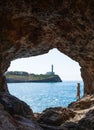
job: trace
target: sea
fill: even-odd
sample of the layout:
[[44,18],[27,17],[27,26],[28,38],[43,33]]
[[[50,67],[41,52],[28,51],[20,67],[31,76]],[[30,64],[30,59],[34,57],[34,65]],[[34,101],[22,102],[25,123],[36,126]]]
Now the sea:
[[81,97],[83,96],[84,90],[83,83],[82,81],[62,81],[64,82],[50,83],[8,83],[8,87],[11,94],[17,97],[28,104],[31,108],[32,108],[33,112],[39,112],[39,113],[46,109],[46,108],[53,107],[58,107],[63,106],[61,107],[66,107],[72,102],[76,101],[77,99],[76,94],[77,96],[77,83],[79,82],[81,87],[80,86],[81,90]]

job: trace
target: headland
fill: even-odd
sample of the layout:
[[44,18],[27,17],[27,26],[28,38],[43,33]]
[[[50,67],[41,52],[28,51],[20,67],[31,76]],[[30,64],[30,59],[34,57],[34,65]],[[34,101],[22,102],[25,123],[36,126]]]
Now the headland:
[[62,82],[61,77],[60,79],[59,75],[55,74],[54,70],[54,66],[52,64],[51,67],[51,71],[47,72],[45,73],[47,74],[29,74],[28,72],[18,71],[14,71],[6,72],[5,75],[8,83],[16,83],[31,82],[42,82],[40,83],[45,82]]
[[57,75],[55,74],[30,74],[26,72],[22,72],[16,71],[13,72],[12,70],[11,72],[7,72],[5,75],[8,83],[16,83],[31,82],[42,82],[40,83],[45,82],[62,82],[61,78]]

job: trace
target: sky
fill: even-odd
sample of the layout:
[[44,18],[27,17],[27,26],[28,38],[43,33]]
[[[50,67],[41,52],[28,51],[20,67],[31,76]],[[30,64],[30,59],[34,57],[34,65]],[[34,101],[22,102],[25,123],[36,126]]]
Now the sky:
[[54,69],[55,74],[58,74],[63,81],[73,80],[72,81],[78,80],[76,81],[82,80],[80,72],[80,67],[78,63],[67,56],[56,49],[53,49],[51,50],[47,53],[42,55],[30,57],[31,58],[22,58],[12,61],[10,66],[8,70],[9,71],[24,71],[29,73],[40,74],[45,74],[47,72],[51,71],[51,66],[53,63]]

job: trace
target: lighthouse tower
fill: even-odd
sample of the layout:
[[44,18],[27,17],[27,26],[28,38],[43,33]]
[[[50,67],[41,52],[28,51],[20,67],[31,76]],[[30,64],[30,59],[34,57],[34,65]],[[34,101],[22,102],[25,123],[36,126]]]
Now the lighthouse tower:
[[46,73],[48,75],[55,75],[54,71],[54,67],[52,63],[51,67],[51,71]]
[[52,63],[51,68],[51,74],[54,75],[55,74],[54,71],[54,67]]
[[54,72],[53,69],[53,63],[51,66],[51,72],[53,73]]

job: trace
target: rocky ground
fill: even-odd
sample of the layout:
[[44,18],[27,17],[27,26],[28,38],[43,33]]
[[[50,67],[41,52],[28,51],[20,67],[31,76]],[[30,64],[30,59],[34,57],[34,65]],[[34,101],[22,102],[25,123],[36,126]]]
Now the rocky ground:
[[33,113],[29,106],[25,103],[13,96],[8,93],[0,93],[0,130],[43,130],[38,124],[35,120]]
[[70,104],[69,105],[67,108],[61,107],[49,108],[45,110],[41,113],[33,113],[29,106],[25,103],[13,96],[7,93],[0,93],[0,130],[94,130],[94,96],[86,96],[79,100]]
[[76,102],[74,102],[70,104],[69,104],[68,108],[56,107],[58,108],[51,108],[47,109],[40,114],[35,114],[35,116],[37,120],[37,121],[44,130],[94,130],[94,96],[86,96]]

